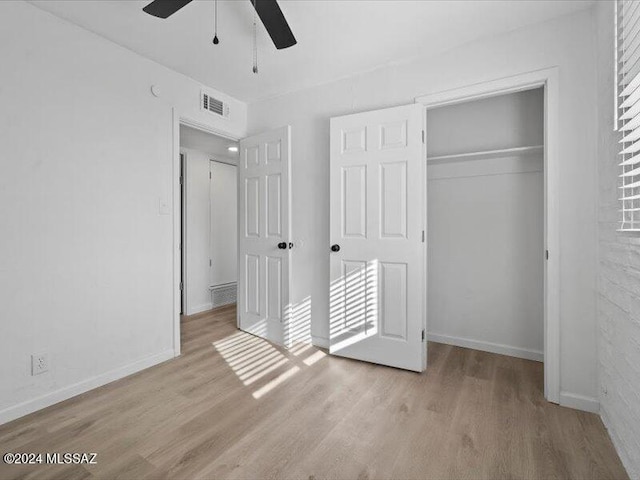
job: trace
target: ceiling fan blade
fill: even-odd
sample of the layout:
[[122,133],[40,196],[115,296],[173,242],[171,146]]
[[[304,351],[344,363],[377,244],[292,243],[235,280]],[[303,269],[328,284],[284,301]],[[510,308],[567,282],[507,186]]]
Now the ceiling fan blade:
[[173,14],[192,1],[193,0],[155,0],[143,8],[143,11],[153,16],[165,19]]
[[295,45],[297,42],[276,0],[249,0],[255,8],[257,13],[274,43],[277,49],[284,49]]

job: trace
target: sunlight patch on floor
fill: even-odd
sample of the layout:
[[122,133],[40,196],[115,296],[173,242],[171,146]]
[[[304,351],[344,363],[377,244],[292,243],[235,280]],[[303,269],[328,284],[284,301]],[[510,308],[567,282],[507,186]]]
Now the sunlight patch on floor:
[[309,343],[305,344],[298,344],[293,347],[288,351],[295,356],[299,356],[300,355],[309,349],[312,348],[312,344]]
[[303,362],[305,365],[310,366],[314,364],[318,361],[325,357],[326,355],[323,351],[319,350],[314,353],[305,359]]
[[289,351],[291,357],[287,356],[268,341],[244,332],[238,332],[212,344],[212,345],[246,387],[262,380],[266,380],[267,376],[288,365],[291,367],[254,391],[252,395],[257,400],[293,376],[303,368],[309,367],[324,358],[326,354],[319,350],[313,350],[313,346],[309,343],[296,343]]
[[258,399],[268,392],[272,390],[292,376],[300,370],[300,367],[295,366],[280,375],[256,391],[252,394],[254,398]]
[[238,332],[222,340],[213,343],[214,346],[244,385],[249,385],[253,383],[279,368],[289,361],[286,356],[265,340],[243,332]]

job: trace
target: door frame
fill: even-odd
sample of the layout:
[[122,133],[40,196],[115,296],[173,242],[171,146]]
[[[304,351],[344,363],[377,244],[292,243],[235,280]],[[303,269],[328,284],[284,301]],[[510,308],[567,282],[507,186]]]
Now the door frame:
[[181,315],[185,315],[188,310],[187,299],[187,290],[186,283],[187,273],[186,250],[183,246],[186,244],[187,233],[186,212],[186,198],[187,194],[186,181],[186,169],[187,153],[180,149],[179,157],[180,159],[180,218],[180,230],[181,234],[179,244],[181,268],[180,269],[180,295]]
[[505,94],[518,92],[542,87],[544,91],[544,247],[547,253],[547,259],[543,258],[544,268],[544,395],[547,400],[554,403],[560,403],[560,277],[559,272],[560,260],[559,237],[559,163],[558,150],[559,106],[558,67],[543,69],[416,97],[415,102],[424,105],[425,126],[428,109],[461,103]]
[[181,237],[182,207],[181,203],[180,166],[180,125],[182,125],[237,142],[241,139],[230,133],[202,122],[173,108],[172,113],[172,203],[173,224],[172,261],[173,277],[173,343],[174,357],[180,356],[181,352],[180,336],[181,338],[180,312],[181,292],[180,287],[182,264]]

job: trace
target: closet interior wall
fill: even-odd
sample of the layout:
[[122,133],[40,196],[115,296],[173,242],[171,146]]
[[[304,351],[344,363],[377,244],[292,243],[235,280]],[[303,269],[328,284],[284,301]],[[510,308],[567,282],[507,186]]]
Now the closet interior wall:
[[543,172],[544,110],[544,90],[539,88],[431,109],[427,111],[428,213],[427,219],[428,261],[428,335],[430,340],[543,361],[543,333],[544,177]]

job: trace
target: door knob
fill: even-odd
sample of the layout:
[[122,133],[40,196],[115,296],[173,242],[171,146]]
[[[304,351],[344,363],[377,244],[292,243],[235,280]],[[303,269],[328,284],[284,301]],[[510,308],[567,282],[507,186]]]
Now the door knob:
[[340,246],[337,244],[335,244],[331,246],[331,251],[334,252],[339,252],[340,250]]
[[285,242],[281,242],[279,243],[278,244],[278,248],[281,249],[287,249],[287,243]]

